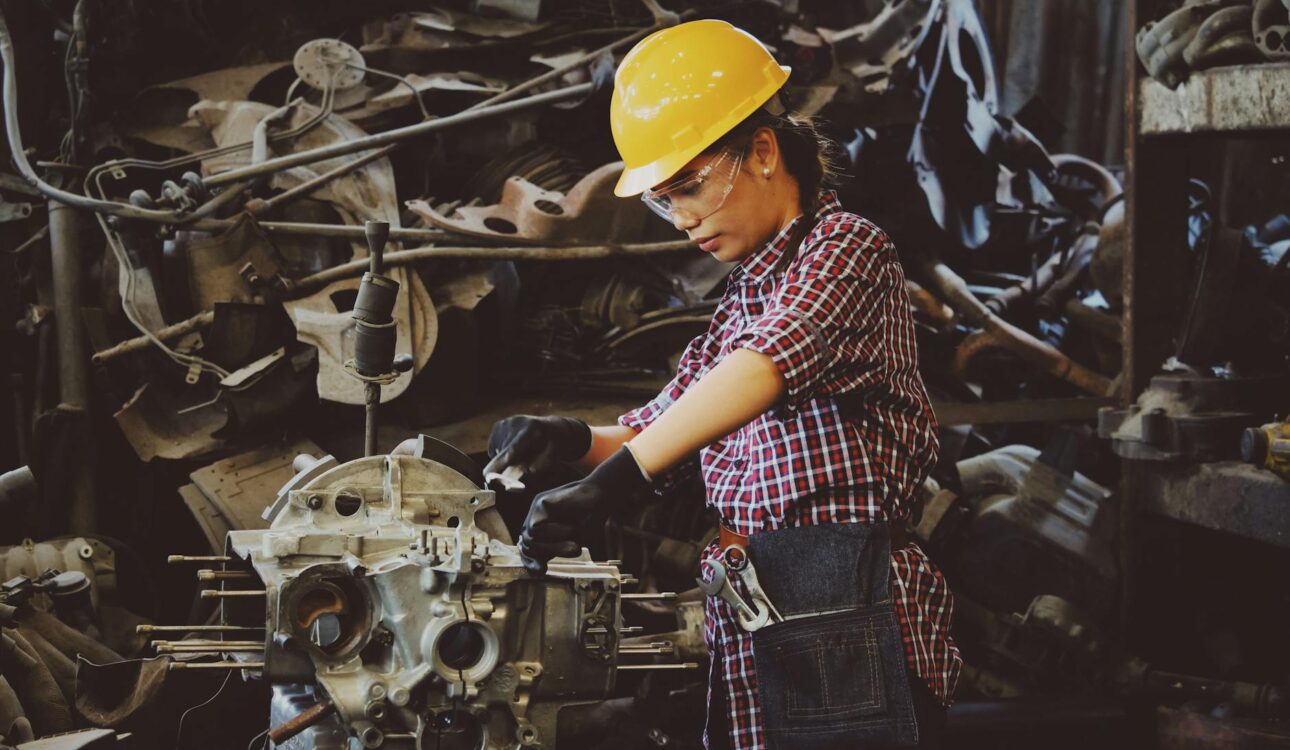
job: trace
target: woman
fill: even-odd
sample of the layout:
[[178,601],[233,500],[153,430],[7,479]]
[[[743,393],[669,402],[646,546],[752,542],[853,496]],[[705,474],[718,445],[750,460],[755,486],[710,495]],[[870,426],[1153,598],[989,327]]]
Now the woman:
[[706,637],[713,656],[706,740],[711,748],[935,746],[961,663],[948,631],[952,601],[941,574],[915,544],[891,540],[937,455],[936,424],[920,376],[903,273],[890,240],[874,225],[842,208],[823,184],[829,175],[826,146],[810,124],[782,116],[775,94],[789,75],[753,37],[721,21],[704,20],[665,29],[644,39],[627,55],[616,74],[610,125],[625,166],[615,194],[636,195],[719,260],[737,263],[708,331],[690,343],[670,384],[651,402],[622,416],[617,425],[591,427],[571,418],[517,416],[494,425],[486,474],[523,470],[539,473],[562,461],[590,471],[585,479],[537,495],[520,536],[520,550],[535,573],[554,557],[579,555],[576,532],[588,518],[637,501],[666,475],[697,465],[702,471],[708,504],[721,514],[721,537],[706,552],[708,574],[723,562],[745,600],[755,594],[735,571],[746,555],[774,612],[765,623],[742,621],[728,601],[708,597]]

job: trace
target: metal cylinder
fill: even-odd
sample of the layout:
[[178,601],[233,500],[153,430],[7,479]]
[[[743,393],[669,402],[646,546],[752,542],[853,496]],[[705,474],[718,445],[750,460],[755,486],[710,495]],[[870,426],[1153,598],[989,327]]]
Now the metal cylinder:
[[363,275],[352,312],[353,317],[357,320],[378,325],[387,323],[391,320],[400,285],[389,277],[368,272]]
[[82,281],[85,267],[79,241],[79,217],[75,209],[57,201],[48,203],[51,253],[51,270],[55,307],[55,326],[57,331],[60,399],[63,404],[83,409],[88,406],[87,340],[82,320]]

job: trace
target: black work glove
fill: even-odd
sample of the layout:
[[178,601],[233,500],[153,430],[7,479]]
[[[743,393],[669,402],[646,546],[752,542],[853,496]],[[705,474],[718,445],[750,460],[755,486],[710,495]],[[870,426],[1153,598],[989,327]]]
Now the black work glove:
[[536,574],[544,574],[549,560],[555,557],[577,557],[582,546],[574,540],[580,527],[593,518],[606,516],[619,508],[627,506],[650,490],[650,483],[629,450],[623,446],[583,479],[539,494],[533,502],[520,534],[518,545],[525,568]]
[[591,429],[582,421],[568,417],[554,416],[541,417],[517,415],[496,422],[490,432],[488,450],[491,459],[484,469],[484,475],[501,474],[514,466],[521,475],[550,476],[563,464],[577,460],[587,453],[592,443]]

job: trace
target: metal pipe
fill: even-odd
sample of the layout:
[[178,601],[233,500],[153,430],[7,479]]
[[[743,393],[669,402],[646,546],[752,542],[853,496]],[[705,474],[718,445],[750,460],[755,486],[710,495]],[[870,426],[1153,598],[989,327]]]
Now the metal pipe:
[[69,206],[55,201],[49,201],[49,216],[52,277],[58,347],[60,398],[62,404],[83,409],[88,406],[88,374],[85,366],[86,338],[81,312],[82,304],[82,276],[85,266],[81,251],[77,212]]
[[332,715],[336,710],[336,706],[330,699],[326,699],[302,711],[294,717],[269,730],[268,734],[269,738],[275,747],[280,746],[305,730],[317,724]]
[[620,598],[626,600],[675,600],[678,596],[677,592],[660,592],[656,593],[628,593],[620,594]]
[[[364,240],[364,230],[363,226],[322,223],[259,221],[256,227],[269,233],[287,236],[332,237],[354,240]],[[428,243],[441,242],[446,240],[461,243],[477,240],[482,244],[488,244],[491,240],[472,237],[438,229],[392,228],[390,232],[390,240],[402,242],[412,241]],[[232,228],[238,223],[239,219],[202,219],[186,225],[186,228],[202,231],[222,232]]]
[[396,145],[388,145],[345,163],[266,200],[249,203],[247,207],[253,215],[260,215],[278,206],[309,194],[330,182],[386,156],[395,149]]
[[[386,253],[384,259],[386,266],[391,267],[438,259],[507,261],[557,261],[584,260],[630,256],[644,256],[675,252],[696,247],[690,240],[673,241],[652,243],[589,245],[554,247],[423,247]],[[366,269],[367,260],[361,259],[336,266],[296,281],[292,287],[292,297],[303,296],[327,285],[359,274]]]
[[254,578],[253,574],[245,571],[233,571],[202,569],[197,572],[197,581],[204,581],[229,580],[249,580]]
[[214,644],[206,645],[199,644],[195,645],[158,645],[154,646],[157,654],[200,653],[218,654],[227,653],[247,653],[264,652],[263,643],[252,646],[219,646]]
[[60,399],[59,410],[76,414],[77,419],[65,428],[75,434],[74,443],[79,444],[83,452],[84,468],[70,479],[71,493],[67,513],[67,530],[74,534],[93,533],[96,529],[96,478],[93,469],[93,442],[89,425],[89,381],[87,355],[89,350],[82,314],[82,282],[86,267],[81,246],[78,212],[72,207],[56,201],[49,201],[51,272],[55,306],[55,325],[58,349],[59,387]]
[[213,662],[184,662],[174,661],[169,665],[168,669],[172,670],[181,669],[224,669],[257,670],[263,669],[265,662],[241,662],[235,661]]
[[593,89],[593,83],[584,83],[538,94],[519,100],[461,113],[351,140],[279,157],[214,175],[204,180],[206,187],[212,188],[259,177],[292,168],[399,142],[460,125],[468,124],[536,107],[583,97]]
[[1112,384],[1110,379],[1077,363],[1055,348],[996,315],[989,307],[972,295],[963,279],[942,262],[935,261],[925,264],[929,285],[937,293],[969,323],[982,329],[967,337],[959,346],[955,358],[955,369],[962,374],[973,356],[988,348],[997,347],[1009,350],[1031,365],[1068,382],[1086,392],[1101,396],[1109,393]]
[[204,590],[200,592],[200,598],[206,599],[227,598],[254,597],[263,597],[267,596],[267,590]]
[[695,669],[699,668],[699,664],[695,662],[685,662],[683,663],[640,664],[620,664],[616,665],[616,670],[640,670],[663,669]]
[[208,648],[212,646],[243,647],[264,649],[263,641],[206,639],[196,638],[172,641],[168,640],[156,640],[152,642],[155,647],[171,647],[175,646]]
[[194,555],[183,555],[173,554],[168,556],[167,563],[171,564],[191,562],[230,562],[234,559],[228,556],[208,555],[210,556]]
[[[162,341],[167,341],[179,338],[191,332],[210,325],[214,322],[214,311],[204,311],[194,316],[169,326],[153,331],[153,336]],[[125,340],[107,349],[97,352],[90,358],[94,364],[100,364],[111,360],[122,355],[147,349],[152,345],[152,340],[146,336],[141,336]]]
[[[634,43],[654,32],[673,25],[670,21],[642,29],[628,36],[589,52],[575,60],[501,92],[466,109],[467,112],[495,105],[508,100],[519,94],[556,79],[571,71],[595,61],[603,55]],[[678,15],[678,21],[687,19],[696,13],[696,9],[690,9]]]
[[209,625],[153,625],[146,624],[136,626],[136,633],[140,634],[176,632],[180,633],[189,632],[227,632],[260,631],[265,630],[264,626]]

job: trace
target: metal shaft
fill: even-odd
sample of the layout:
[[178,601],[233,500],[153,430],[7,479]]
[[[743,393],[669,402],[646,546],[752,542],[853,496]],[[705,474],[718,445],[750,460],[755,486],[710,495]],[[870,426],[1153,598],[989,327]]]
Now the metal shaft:
[[253,574],[243,571],[233,571],[202,569],[197,572],[197,580],[201,581],[234,580],[250,580],[254,578]]
[[191,562],[231,562],[233,558],[228,556],[210,555],[176,555],[168,555],[167,562],[171,564]]
[[194,653],[208,653],[212,654],[229,653],[251,653],[264,651],[263,644],[252,646],[230,646],[204,645],[181,645],[173,644],[171,645],[157,645],[155,649],[157,654]]
[[267,596],[267,590],[204,590],[200,592],[200,598],[206,599],[221,598],[250,597],[262,597]]
[[280,746],[310,727],[317,724],[331,715],[336,711],[336,705],[328,699],[313,705],[280,725],[269,730],[269,738],[275,746]]
[[660,592],[656,593],[625,593],[620,595],[620,598],[626,600],[675,600],[678,596],[677,592]]
[[435,119],[356,139],[271,159],[209,177],[205,181],[206,187],[211,188],[256,178],[288,169],[415,138],[437,131],[550,104],[583,97],[593,89],[593,83],[584,83],[534,95],[518,100]]
[[684,663],[637,664],[620,664],[615,666],[619,670],[642,670],[665,669],[695,669],[699,668],[699,664],[694,662],[686,662]]
[[183,662],[175,661],[170,664],[168,669],[172,670],[181,669],[234,669],[257,670],[263,669],[265,662],[241,662],[235,661],[213,662]]
[[216,633],[231,632],[258,631],[265,630],[264,626],[209,625],[138,625],[135,632],[141,634],[155,633],[218,632]]

